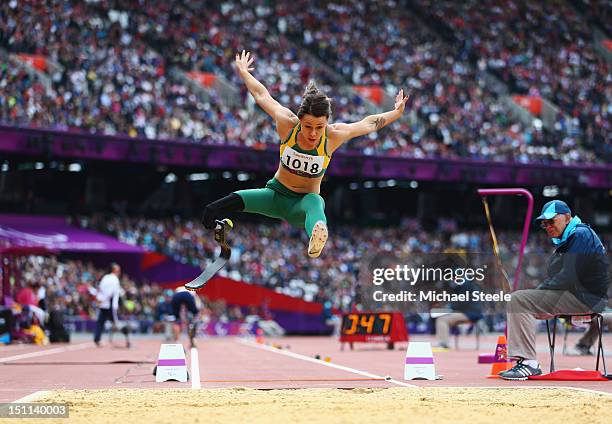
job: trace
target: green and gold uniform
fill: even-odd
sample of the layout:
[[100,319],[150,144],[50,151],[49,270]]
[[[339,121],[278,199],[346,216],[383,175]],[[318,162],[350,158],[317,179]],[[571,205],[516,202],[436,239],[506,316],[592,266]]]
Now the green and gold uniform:
[[[317,193],[296,193],[285,186],[275,178],[271,178],[263,189],[251,189],[234,192],[242,198],[244,205],[244,212],[261,214],[269,217],[283,219],[298,228],[305,228],[310,238],[314,224],[318,221],[327,222],[324,211],[325,205],[324,199]],[[302,126],[298,123],[291,131],[288,137],[280,146],[280,156],[281,166],[291,173],[307,178],[319,178],[324,174],[331,159],[327,149],[328,140],[326,128],[316,149],[304,150],[300,148],[297,142],[297,138]]]

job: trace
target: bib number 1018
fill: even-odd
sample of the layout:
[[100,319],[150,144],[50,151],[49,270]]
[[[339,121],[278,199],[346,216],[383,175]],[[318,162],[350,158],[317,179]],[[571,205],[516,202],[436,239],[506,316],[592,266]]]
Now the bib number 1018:
[[284,157],[284,164],[289,168],[293,170],[307,173],[311,174],[315,174],[319,173],[320,169],[320,163],[312,162],[305,160],[286,154]]

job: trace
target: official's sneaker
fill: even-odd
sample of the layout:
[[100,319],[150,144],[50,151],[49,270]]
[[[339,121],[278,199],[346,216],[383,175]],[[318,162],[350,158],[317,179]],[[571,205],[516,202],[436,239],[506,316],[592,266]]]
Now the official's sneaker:
[[322,221],[317,221],[314,226],[312,232],[309,243],[308,250],[308,255],[312,258],[317,258],[320,254],[328,238],[328,230],[326,224]]
[[499,373],[499,375],[502,379],[511,380],[527,380],[529,376],[541,375],[542,372],[539,366],[535,368],[523,363],[523,360],[518,360],[514,367],[508,370]]

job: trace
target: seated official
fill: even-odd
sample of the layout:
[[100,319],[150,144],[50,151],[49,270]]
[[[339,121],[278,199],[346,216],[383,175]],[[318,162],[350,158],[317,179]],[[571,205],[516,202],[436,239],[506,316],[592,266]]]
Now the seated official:
[[602,311],[607,304],[607,293],[610,280],[608,274],[609,261],[605,249],[595,231],[581,221],[578,216],[572,217],[570,208],[564,201],[554,200],[544,205],[541,215],[537,219],[555,246],[555,250],[548,262],[547,279],[534,289],[515,291],[512,295],[507,314],[508,330],[508,356],[517,359],[516,366],[499,374],[502,378],[512,380],[525,380],[532,375],[538,375],[542,373],[536,357],[536,319],[552,319],[555,315],[568,314],[583,314]]

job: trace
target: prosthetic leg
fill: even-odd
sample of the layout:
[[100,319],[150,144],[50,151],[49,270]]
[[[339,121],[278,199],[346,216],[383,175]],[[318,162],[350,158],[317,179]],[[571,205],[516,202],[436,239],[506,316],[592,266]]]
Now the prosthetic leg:
[[188,333],[190,344],[190,348],[194,348],[196,347],[195,343],[195,339],[197,332],[197,321],[194,321],[189,323],[188,329]]
[[186,289],[194,291],[201,289],[217,272],[225,266],[231,255],[231,248],[227,245],[226,236],[229,231],[233,228],[233,224],[231,220],[226,218],[221,221],[217,220],[214,232],[215,241],[221,245],[221,255],[211,264],[195,279],[185,285]]

